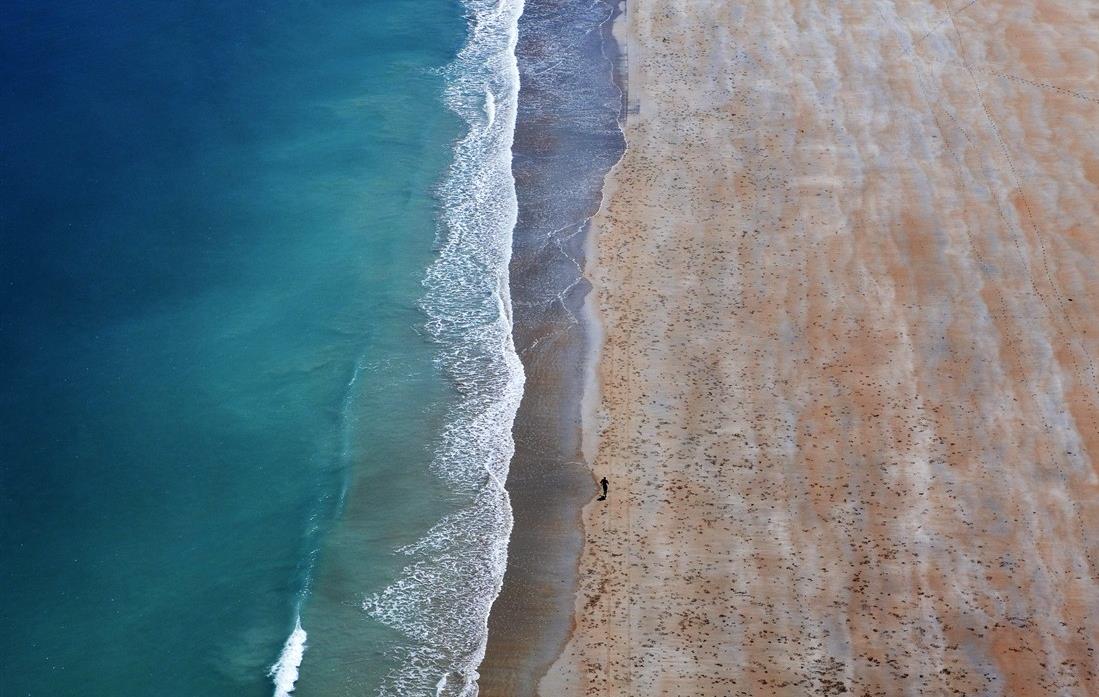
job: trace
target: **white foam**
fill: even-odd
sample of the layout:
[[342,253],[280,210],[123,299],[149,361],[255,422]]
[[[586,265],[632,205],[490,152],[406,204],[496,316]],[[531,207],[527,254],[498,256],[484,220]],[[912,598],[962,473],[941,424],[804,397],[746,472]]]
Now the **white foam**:
[[487,118],[486,128],[490,129],[495,122],[496,108],[495,98],[491,90],[486,89],[485,94],[485,105],[484,107]]
[[401,666],[386,678],[378,693],[381,697],[434,693],[442,697],[470,697],[477,694],[477,669],[485,653],[489,611],[502,583],[512,522],[511,505],[504,485],[514,448],[511,431],[524,383],[522,367],[511,338],[512,318],[508,280],[513,230],[519,213],[510,161],[520,81],[515,54],[522,0],[466,0],[470,38],[447,71],[447,105],[463,118],[469,129],[455,146],[454,159],[439,192],[442,212],[437,257],[424,278],[425,296],[421,305],[428,318],[427,329],[439,345],[439,364],[460,395],[450,411],[431,465],[462,505],[430,529],[421,540],[401,550],[411,558],[394,584],[365,598],[362,606],[372,617],[402,632],[409,641],[391,654]]
[[307,633],[302,627],[299,615],[295,622],[295,627],[287,639],[278,660],[271,668],[268,675],[272,678],[275,686],[274,697],[288,697],[294,690],[299,673],[299,668],[305,652]]

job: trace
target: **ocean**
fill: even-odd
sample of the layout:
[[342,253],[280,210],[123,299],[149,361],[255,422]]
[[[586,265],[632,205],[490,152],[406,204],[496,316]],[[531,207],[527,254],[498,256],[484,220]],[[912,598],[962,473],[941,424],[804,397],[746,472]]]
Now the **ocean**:
[[520,1],[151,2],[19,0],[0,9],[0,45],[4,68],[0,165],[0,558],[1,695],[473,695],[489,608],[503,573],[512,512],[503,485],[513,447],[510,433],[524,378],[512,344],[508,263],[516,211],[510,156],[518,81],[513,54]]

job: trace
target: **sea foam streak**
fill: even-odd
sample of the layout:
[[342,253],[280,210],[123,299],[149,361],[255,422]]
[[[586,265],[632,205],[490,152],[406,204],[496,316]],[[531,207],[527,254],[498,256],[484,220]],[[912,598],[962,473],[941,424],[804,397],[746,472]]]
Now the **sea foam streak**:
[[298,671],[303,658],[306,645],[307,634],[302,627],[300,617],[295,621],[295,627],[286,641],[277,663],[272,666],[269,675],[273,680],[275,686],[274,697],[287,697],[293,692],[298,676]]
[[371,616],[403,632],[410,641],[395,654],[401,667],[387,676],[378,694],[385,696],[429,695],[470,697],[477,694],[477,670],[486,649],[488,612],[501,587],[512,523],[511,508],[504,484],[514,447],[510,430],[522,395],[523,371],[512,341],[508,267],[518,208],[510,161],[520,78],[514,54],[523,0],[465,0],[471,36],[448,71],[447,104],[468,123],[468,132],[455,146],[454,160],[439,191],[442,207],[439,256],[427,272],[422,307],[429,319],[427,328],[441,347],[438,361],[458,391],[431,468],[448,483],[462,507],[433,526],[421,540],[399,551],[411,558],[395,583],[364,600],[363,607]]
[[[315,545],[306,558],[304,579],[295,612],[295,625],[285,643],[278,659],[267,674],[274,684],[273,697],[287,697],[294,691],[305,652],[307,633],[302,627],[301,608],[310,593],[320,548]],[[346,386],[341,409],[342,446],[340,458],[340,467],[345,467],[352,457],[354,448],[351,436],[354,422],[356,386],[363,371],[366,367],[360,357]],[[334,502],[330,496],[323,497],[318,508],[310,517],[309,538],[315,540],[321,534],[321,520],[325,518],[324,507],[329,507],[329,515],[336,516],[343,505],[347,493],[348,479],[344,477]]]

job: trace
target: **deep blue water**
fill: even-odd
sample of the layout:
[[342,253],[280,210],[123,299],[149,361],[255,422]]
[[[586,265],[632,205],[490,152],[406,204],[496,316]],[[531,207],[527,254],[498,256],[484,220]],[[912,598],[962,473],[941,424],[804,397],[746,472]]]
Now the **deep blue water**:
[[310,643],[299,694],[371,694],[395,658],[388,645],[409,638],[372,620],[358,604],[397,577],[403,562],[392,550],[413,541],[458,504],[428,468],[455,391],[424,324],[422,279],[434,256],[439,217],[437,191],[464,125],[442,102],[446,79],[437,69],[453,60],[467,35],[462,5],[453,0],[196,1],[18,0],[0,8],[0,367],[0,695],[269,695],[268,673],[302,608]]

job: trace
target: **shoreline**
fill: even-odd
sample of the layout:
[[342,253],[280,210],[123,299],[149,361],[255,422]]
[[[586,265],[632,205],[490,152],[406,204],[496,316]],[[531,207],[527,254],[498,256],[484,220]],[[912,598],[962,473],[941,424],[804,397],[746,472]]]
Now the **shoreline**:
[[[587,13],[605,7],[604,14],[573,17],[574,23],[554,24],[576,9],[528,2],[520,27],[520,40],[516,52],[522,76],[513,160],[520,211],[513,242],[511,276],[515,344],[527,374],[526,388],[513,428],[516,445],[507,483],[515,518],[503,586],[490,612],[488,644],[479,672],[479,693],[484,697],[519,697],[536,694],[537,682],[560,653],[571,634],[582,535],[581,512],[597,487],[585,454],[585,404],[595,372],[594,361],[601,337],[587,275],[593,235],[590,222],[602,205],[604,178],[624,150],[620,122],[623,100],[616,74],[619,56],[611,33],[621,12],[618,3],[606,2],[586,8]],[[548,80],[543,77],[555,68],[561,74]],[[577,161],[587,165],[577,177]]]
[[[617,124],[623,138],[622,152],[604,176],[599,192],[599,205],[588,225],[584,241],[584,274],[593,288],[582,309],[584,319],[591,333],[585,365],[586,373],[581,402],[581,449],[586,463],[591,467],[597,453],[599,440],[598,412],[601,396],[599,377],[599,361],[605,336],[602,319],[599,309],[599,288],[593,281],[593,271],[599,268],[598,244],[599,232],[596,222],[614,193],[616,185],[614,174],[630,146],[625,138],[629,109],[629,39],[627,23],[628,0],[615,0],[612,15],[608,18],[603,35],[604,56],[610,62],[611,78],[620,94],[620,105]],[[577,515],[583,526],[583,510]],[[579,575],[579,559],[577,559],[577,575]],[[599,476],[593,471],[593,480]]]

